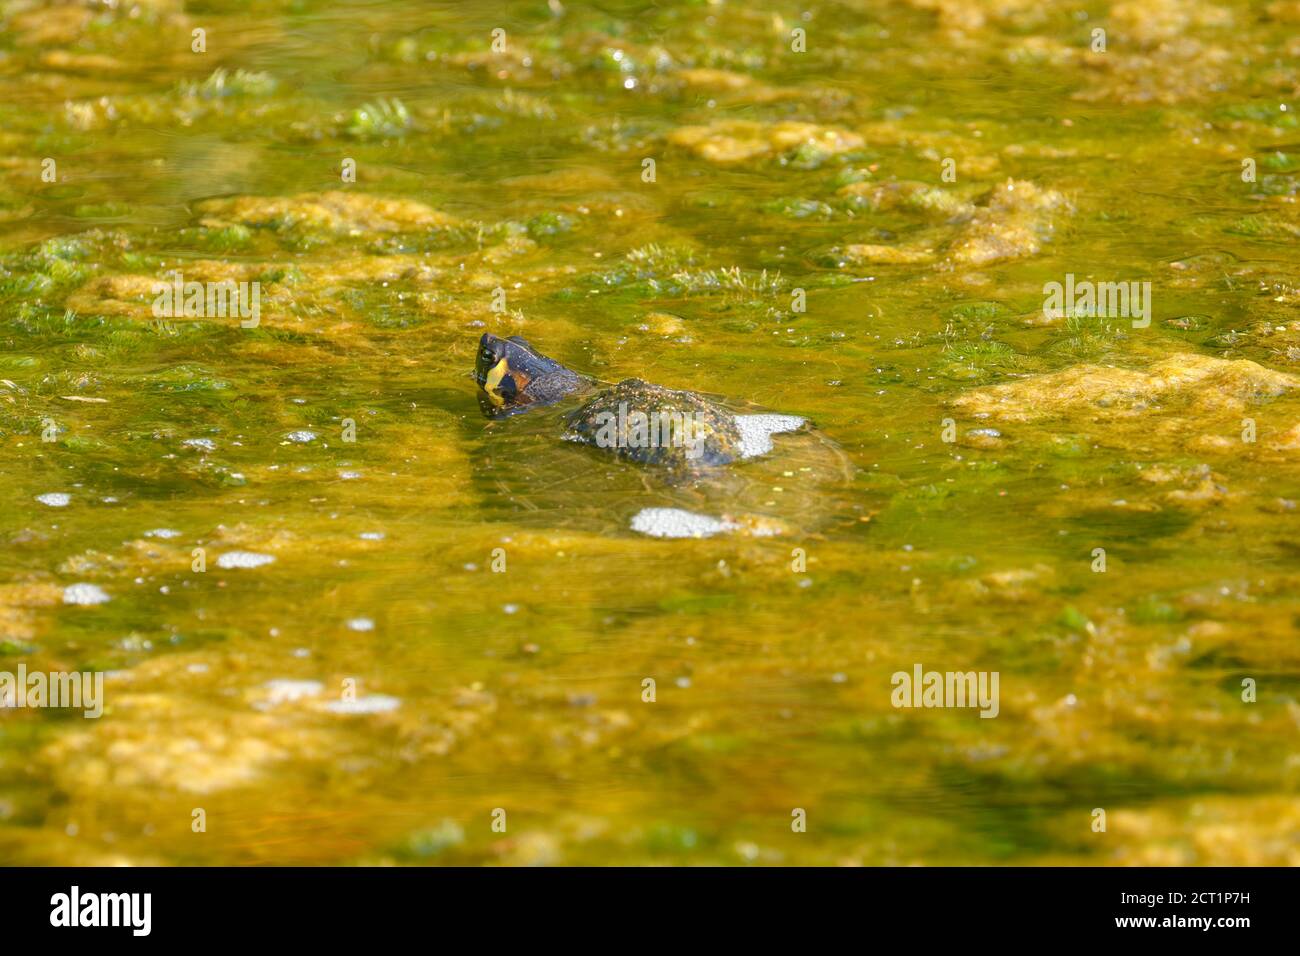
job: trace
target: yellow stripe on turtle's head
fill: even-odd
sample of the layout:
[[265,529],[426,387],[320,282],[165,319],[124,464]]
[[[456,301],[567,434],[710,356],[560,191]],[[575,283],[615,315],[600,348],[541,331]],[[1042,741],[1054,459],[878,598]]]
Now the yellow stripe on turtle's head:
[[482,386],[494,404],[504,404],[504,399],[498,391],[501,382],[510,372],[507,358],[502,358],[493,368],[489,370]]

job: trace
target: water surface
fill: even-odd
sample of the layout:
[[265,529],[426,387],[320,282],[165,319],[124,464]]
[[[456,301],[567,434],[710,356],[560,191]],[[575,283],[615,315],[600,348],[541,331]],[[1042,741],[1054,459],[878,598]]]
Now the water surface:
[[[1296,3],[907,1],[866,4],[277,2],[5,3],[0,24],[0,670],[107,670],[105,716],[13,709],[0,712],[0,862],[34,864],[680,863],[685,864],[1300,863],[1296,500],[1300,494],[1297,11]],[[809,419],[848,462],[842,477],[800,483],[809,450],[786,444],[695,505],[778,517],[783,533],[665,541],[630,529],[638,507],[690,504],[690,493],[557,440],[546,417],[486,421],[469,374],[482,331],[523,335],[548,354],[608,382],[633,376]],[[925,669],[1000,673],[1000,714],[893,708],[890,675]],[[154,317],[152,284],[178,270],[190,280],[258,282],[262,319]],[[1044,284],[1066,278],[1151,282],[1151,322],[1043,315]]]

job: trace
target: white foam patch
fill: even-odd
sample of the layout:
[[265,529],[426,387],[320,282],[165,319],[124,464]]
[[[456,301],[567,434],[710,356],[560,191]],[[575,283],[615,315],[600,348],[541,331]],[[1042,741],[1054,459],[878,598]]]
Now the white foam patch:
[[740,452],[742,458],[756,457],[769,453],[774,447],[771,436],[775,434],[797,431],[806,424],[806,419],[797,416],[773,414],[736,415],[735,421],[740,434]]
[[675,508],[644,508],[631,519],[631,530],[650,536],[664,538],[702,538],[733,530],[736,526],[728,521]]
[[256,568],[274,562],[275,558],[270,555],[244,551],[234,551],[221,554],[217,560],[218,567],[224,569],[247,569]]
[[354,700],[346,701],[333,701],[323,705],[323,709],[336,714],[356,715],[373,714],[393,711],[399,707],[402,702],[397,698],[380,694],[372,694]]
[[323,683],[312,680],[274,679],[266,682],[263,686],[268,693],[268,702],[272,705],[296,701],[304,698],[318,696],[323,690]]
[[64,588],[62,598],[64,604],[83,606],[92,606],[108,602],[110,598],[108,594],[96,585],[88,583],[75,583]]
[[35,496],[35,500],[49,507],[64,507],[68,506],[71,500],[71,496],[66,493],[48,493]]

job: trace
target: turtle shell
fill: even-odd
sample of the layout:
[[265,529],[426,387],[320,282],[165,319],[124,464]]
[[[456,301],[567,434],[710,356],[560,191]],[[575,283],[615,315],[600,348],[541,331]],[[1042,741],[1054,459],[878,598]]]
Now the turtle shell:
[[[718,533],[756,535],[809,533],[857,521],[859,505],[849,491],[856,470],[842,448],[800,418],[763,415],[761,409],[734,406],[696,393],[678,392],[631,379],[596,395],[574,411],[550,408],[485,423],[473,474],[487,515],[521,527],[563,529],[603,534],[640,532],[658,537],[703,537]],[[617,437],[619,401],[652,398],[654,404],[639,408],[703,413],[703,453],[687,458],[684,449],[610,445],[596,436],[611,420],[596,413],[612,413]],[[774,434],[754,427],[769,419],[784,419]],[[632,406],[623,420],[630,431]]]
[[701,469],[728,464],[741,456],[741,436],[735,415],[697,393],[669,389],[637,379],[629,379],[600,392],[568,416],[564,438],[604,450],[626,460],[661,469],[673,478]]

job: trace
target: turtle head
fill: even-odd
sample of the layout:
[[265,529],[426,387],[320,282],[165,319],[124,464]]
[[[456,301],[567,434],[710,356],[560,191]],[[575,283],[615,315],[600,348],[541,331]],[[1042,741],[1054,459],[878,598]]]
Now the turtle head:
[[499,415],[512,413],[534,403],[546,404],[574,389],[579,378],[555,360],[540,354],[520,336],[501,338],[490,333],[484,333],[479,343],[475,367],[475,379],[483,391],[484,409]]

